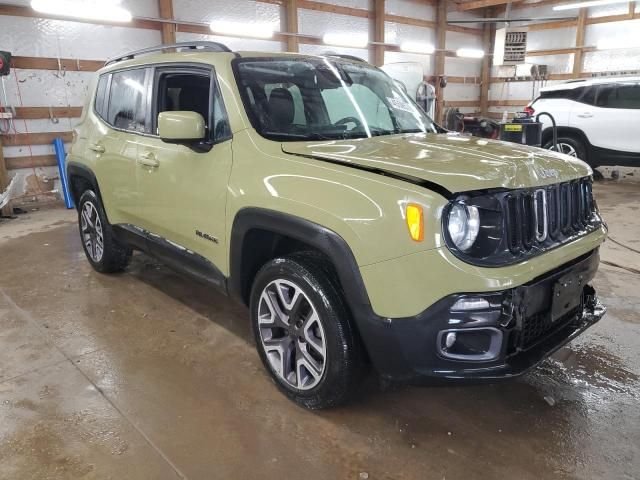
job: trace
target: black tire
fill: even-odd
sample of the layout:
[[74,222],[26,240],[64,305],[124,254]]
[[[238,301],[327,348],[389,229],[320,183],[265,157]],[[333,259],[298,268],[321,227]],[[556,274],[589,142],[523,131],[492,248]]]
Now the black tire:
[[[557,140],[560,147],[560,151],[563,151],[563,145],[574,151],[577,158],[584,161],[594,168],[596,167],[590,164],[589,157],[586,146],[583,141],[574,137],[570,136],[559,136]],[[551,139],[545,143],[544,148],[547,149],[553,149],[553,140]]]
[[[96,194],[91,190],[86,190],[80,197],[78,208],[78,221],[81,240],[85,254],[89,262],[96,271],[103,273],[111,273],[121,271],[129,264],[132,254],[132,249],[121,243],[115,238],[111,226],[108,222],[102,205]],[[95,249],[98,227],[98,224],[102,233],[102,253],[98,255]],[[83,217],[88,210],[92,213],[88,223],[93,223],[93,229],[89,228],[84,228]],[[93,242],[91,245],[87,243],[87,234]],[[99,222],[94,221],[96,214]]]
[[[273,259],[263,266],[256,276],[252,286],[250,308],[252,325],[258,352],[265,367],[280,390],[290,399],[306,409],[322,409],[336,406],[348,400],[357,389],[365,373],[365,359],[359,335],[355,329],[349,312],[345,305],[337,282],[326,268],[326,260],[312,253],[297,253],[286,257]],[[309,302],[310,308],[315,310],[323,331],[326,353],[323,363],[323,372],[315,378],[316,384],[306,389],[297,388],[279,374],[269,358],[263,340],[265,325],[258,322],[265,305],[262,296],[264,289],[273,285],[276,281],[283,280],[292,284],[303,292]],[[289,340],[299,348],[287,358],[295,365],[303,355],[299,353],[300,344],[297,339],[291,341],[298,333],[291,334],[293,320],[289,324],[289,334],[283,328],[283,339],[289,336]],[[293,319],[295,306],[286,312],[289,319]],[[277,303],[285,310],[285,305],[280,298]],[[296,370],[294,382],[298,383],[298,370]],[[270,333],[277,328],[266,328]]]

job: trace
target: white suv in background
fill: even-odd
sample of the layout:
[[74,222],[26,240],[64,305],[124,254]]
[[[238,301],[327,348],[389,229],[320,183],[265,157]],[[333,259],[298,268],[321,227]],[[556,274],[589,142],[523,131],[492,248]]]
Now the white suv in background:
[[[572,81],[562,84],[541,88],[539,97],[530,103],[524,110],[530,114],[535,115],[548,111],[554,118],[558,127],[558,144],[561,151],[584,160],[593,167],[604,166],[640,166],[640,77],[624,77],[622,78],[603,78]],[[543,136],[542,143],[545,148],[552,148],[552,135],[551,122],[545,115],[539,118],[543,123]]]

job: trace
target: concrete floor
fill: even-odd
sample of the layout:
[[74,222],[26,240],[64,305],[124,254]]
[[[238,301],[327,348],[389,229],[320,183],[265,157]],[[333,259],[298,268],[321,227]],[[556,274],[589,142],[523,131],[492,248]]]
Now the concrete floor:
[[[262,368],[249,336],[246,311],[223,297],[177,275],[141,254],[124,274],[105,276],[92,271],[82,252],[73,211],[57,209],[31,213],[0,225],[0,479],[82,478],[87,479],[241,478],[376,479],[512,478],[516,479],[585,478],[640,479],[640,255],[609,240],[602,250],[603,263],[595,283],[609,311],[603,321],[530,374],[514,381],[489,386],[397,387],[382,392],[371,378],[357,401],[339,409],[315,413],[302,410],[279,394]],[[615,240],[640,251],[640,184],[625,180],[597,184],[596,195]]]

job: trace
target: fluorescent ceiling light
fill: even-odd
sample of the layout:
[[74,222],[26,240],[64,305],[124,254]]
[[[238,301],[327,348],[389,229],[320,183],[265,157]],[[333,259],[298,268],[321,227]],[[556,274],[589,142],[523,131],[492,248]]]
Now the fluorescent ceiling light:
[[461,48],[456,51],[456,55],[459,57],[470,58],[480,58],[484,57],[484,51],[480,49],[466,48]]
[[116,4],[105,1],[50,0],[31,0],[31,7],[38,12],[58,16],[97,20],[102,20],[112,22],[131,22],[132,16],[130,12]]
[[400,49],[405,52],[424,54],[430,54],[434,53],[435,49],[433,45],[427,43],[407,41],[408,42],[404,42],[400,45]]
[[210,28],[213,33],[224,35],[249,37],[267,39],[273,37],[275,29],[273,24],[261,23],[231,22],[229,21],[214,21],[210,23]]
[[628,0],[594,0],[592,1],[585,1],[566,4],[558,5],[553,7],[553,10],[558,11],[599,6],[620,3],[628,3]]
[[337,33],[326,33],[323,37],[323,43],[328,45],[348,47],[357,48],[365,48],[368,44],[368,39],[366,36],[360,35]]

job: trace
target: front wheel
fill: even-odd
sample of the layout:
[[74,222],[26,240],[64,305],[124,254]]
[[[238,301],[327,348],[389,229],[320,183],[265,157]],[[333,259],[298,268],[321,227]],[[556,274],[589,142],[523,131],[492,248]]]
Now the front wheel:
[[[581,160],[588,162],[587,151],[583,142],[572,137],[558,137],[557,141],[558,145],[558,151]],[[543,145],[545,149],[556,150],[551,139]]]
[[358,386],[363,370],[363,357],[359,338],[335,281],[320,265],[321,259],[313,254],[299,254],[271,260],[257,274],[251,291],[251,318],[258,352],[265,367],[280,390],[299,405],[312,410],[336,406],[347,400]]

